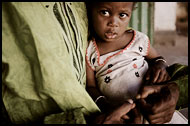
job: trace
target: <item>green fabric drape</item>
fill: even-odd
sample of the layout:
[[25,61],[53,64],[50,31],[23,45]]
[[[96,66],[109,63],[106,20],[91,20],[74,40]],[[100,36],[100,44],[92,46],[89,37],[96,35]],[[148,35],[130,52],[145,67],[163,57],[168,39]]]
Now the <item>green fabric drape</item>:
[[14,2],[10,3],[2,3],[2,70],[3,68],[2,95],[4,104],[10,118],[13,123],[26,123],[35,121],[41,119],[50,114],[59,111],[58,107],[63,111],[74,110],[81,111],[82,113],[87,115],[91,113],[99,111],[99,109],[85,90],[86,77],[85,66],[85,52],[87,44],[87,20],[85,6],[83,2],[68,2],[64,3],[56,2]]
[[168,71],[171,77],[171,82],[174,82],[178,84],[179,90],[179,98],[177,104],[177,108],[181,108],[188,107],[188,67],[187,65],[183,65],[176,63],[172,65],[168,68]]

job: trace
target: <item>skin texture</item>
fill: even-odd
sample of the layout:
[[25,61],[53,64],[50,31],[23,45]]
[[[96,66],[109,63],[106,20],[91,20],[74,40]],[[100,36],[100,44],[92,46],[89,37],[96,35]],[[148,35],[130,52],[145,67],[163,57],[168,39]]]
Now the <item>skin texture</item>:
[[[124,48],[130,42],[133,37],[133,33],[126,32],[126,27],[127,27],[131,17],[133,5],[133,2],[102,2],[100,3],[93,3],[93,6],[90,7],[90,20],[93,27],[94,32],[93,36],[95,37],[98,48],[101,55]],[[150,123],[164,123],[171,119],[171,117],[175,109],[179,93],[175,84],[165,84],[165,87],[167,87],[171,90],[168,96],[159,100],[151,105],[146,103],[146,98],[154,93],[159,93],[164,86],[162,85],[158,85],[161,81],[162,82],[169,80],[170,78],[166,70],[167,65],[163,61],[159,61],[151,65],[145,77],[146,81],[152,86],[142,88],[142,89],[137,98],[139,99],[139,104],[141,108],[147,111],[146,117]],[[112,124],[116,123],[118,124],[129,123],[138,124],[142,123],[138,108],[133,106],[136,104],[132,104],[125,103],[117,108],[109,108],[109,106],[106,102],[106,100],[101,100],[101,105],[100,110],[105,111],[105,114],[100,115],[96,118],[94,123],[99,123]],[[86,64],[87,86],[87,90],[91,97],[95,100],[99,96],[103,94],[99,90],[96,85],[95,72]],[[150,60],[160,56],[150,44],[149,52],[145,59]],[[170,108],[167,108],[168,104],[170,104]],[[153,84],[158,84],[156,85],[151,85]],[[165,116],[167,112],[167,116]]]
[[101,4],[99,3],[95,4],[92,8],[92,23],[95,33],[96,42],[101,55],[105,54],[109,52],[117,50],[123,48],[129,43],[132,38],[133,34],[132,34],[125,32],[131,17],[133,3],[131,2],[119,2],[115,3],[115,4],[111,2],[102,2]]
[[[160,85],[144,86],[137,97],[139,100],[140,105],[145,114],[144,115],[149,122],[149,123],[154,124],[162,124],[170,121],[172,117],[175,110],[179,95],[179,91],[178,87],[176,83],[171,82],[163,85]],[[155,101],[151,103],[151,104],[146,101],[148,100],[146,100],[148,96],[152,96],[152,94],[160,94],[158,93],[162,94],[157,96],[159,97],[153,97],[151,98],[156,99]],[[168,89],[169,91],[169,92],[166,90],[163,89]],[[167,92],[169,93],[166,93]]]
[[127,115],[125,114],[127,113],[133,109],[135,109],[135,105],[136,107],[135,103],[132,103],[132,104],[128,102],[125,102],[125,103],[117,108],[114,109],[114,111],[110,111],[106,114],[102,114],[97,117],[96,118],[94,122],[94,123],[99,124],[125,124],[125,120],[128,120],[130,117]]
[[152,67],[151,65],[147,72],[145,76],[145,79],[150,83],[148,84],[152,84],[164,82],[170,80],[170,77],[167,71],[166,72],[166,68],[167,66],[162,63],[162,61],[155,63]]

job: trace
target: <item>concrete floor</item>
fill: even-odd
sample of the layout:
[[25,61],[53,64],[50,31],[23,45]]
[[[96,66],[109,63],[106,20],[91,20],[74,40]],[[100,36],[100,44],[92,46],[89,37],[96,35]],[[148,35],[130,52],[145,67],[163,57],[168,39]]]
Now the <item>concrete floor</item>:
[[170,65],[175,63],[179,63],[184,65],[188,65],[188,36],[180,35],[179,35],[174,31],[156,31],[154,37],[154,42],[153,46],[157,51],[160,54],[165,58],[169,66]]

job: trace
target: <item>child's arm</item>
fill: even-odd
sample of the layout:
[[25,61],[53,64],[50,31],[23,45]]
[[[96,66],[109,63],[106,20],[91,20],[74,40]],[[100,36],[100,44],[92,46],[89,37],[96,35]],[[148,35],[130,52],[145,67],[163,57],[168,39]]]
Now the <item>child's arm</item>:
[[[108,110],[108,107],[106,107],[108,104],[105,98],[101,92],[99,90],[96,84],[95,75],[94,71],[86,64],[86,75],[87,79],[86,77],[87,81],[86,79],[87,84],[86,89],[88,93],[89,93],[92,98],[96,103],[101,110],[101,111],[105,111],[104,112]],[[99,97],[102,96],[104,97]]]
[[100,96],[101,96],[101,94],[97,87],[96,86],[95,74],[93,70],[91,69],[90,68],[87,64],[86,66],[86,80],[87,84],[86,88],[88,92],[94,101]]
[[149,51],[147,56],[145,57],[149,60],[154,59],[155,58],[159,56],[160,56],[156,50],[150,45]]
[[166,81],[170,79],[170,78],[167,71],[166,72],[167,65],[163,57],[162,58],[150,44],[150,46],[149,51],[147,56],[146,57],[146,58],[149,63],[150,68],[149,69],[146,74],[145,77],[146,80],[149,80],[149,83],[158,83]]

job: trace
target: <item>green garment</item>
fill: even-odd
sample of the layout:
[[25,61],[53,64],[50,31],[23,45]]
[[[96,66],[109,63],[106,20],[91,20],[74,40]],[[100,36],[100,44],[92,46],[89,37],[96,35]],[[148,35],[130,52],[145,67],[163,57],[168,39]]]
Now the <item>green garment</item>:
[[81,111],[85,115],[99,111],[99,109],[85,90],[86,79],[85,64],[85,55],[87,44],[87,29],[88,23],[87,21],[85,4],[82,2],[68,2],[64,3],[54,2],[16,2],[10,3],[2,3],[2,67],[3,71],[2,78],[2,96],[4,104],[10,118],[13,123],[27,123],[36,121],[56,112],[60,111],[60,109],[64,112],[71,111],[74,113]]
[[171,82],[174,82],[178,84],[179,90],[179,98],[177,104],[177,108],[181,108],[188,107],[188,66],[175,63],[176,64],[171,65],[168,69],[168,71],[171,77]]
[[[13,3],[2,3],[2,99],[11,122],[16,124],[31,123],[40,123],[53,124],[57,123],[62,124],[83,124],[87,122],[84,117],[100,111],[99,109],[85,90],[86,81],[85,62],[85,55],[87,44],[87,29],[88,23],[87,21],[85,4],[82,2],[67,2],[63,3],[59,2],[22,2]],[[187,67],[180,65],[173,65],[172,72],[170,73],[173,77],[173,80],[180,86],[180,95],[185,96],[180,99],[178,104],[181,105],[187,100],[187,80]]]

